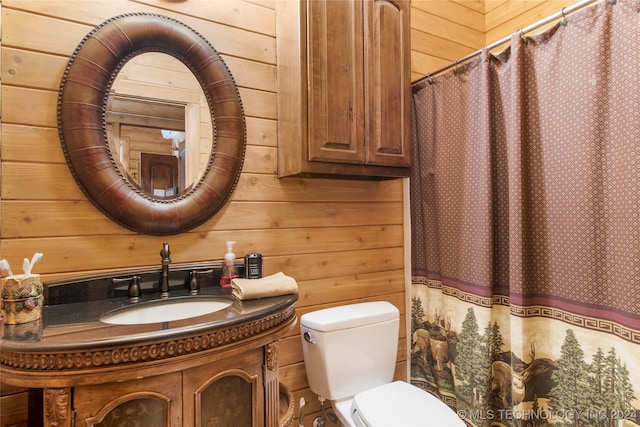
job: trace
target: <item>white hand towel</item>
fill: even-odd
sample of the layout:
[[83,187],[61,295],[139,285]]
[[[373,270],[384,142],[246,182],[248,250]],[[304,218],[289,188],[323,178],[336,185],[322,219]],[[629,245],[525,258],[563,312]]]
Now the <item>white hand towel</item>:
[[292,277],[286,276],[284,273],[280,272],[275,274],[258,279],[252,279],[236,278],[232,280],[232,295],[241,300],[254,299],[293,294],[297,294],[298,290],[296,281]]

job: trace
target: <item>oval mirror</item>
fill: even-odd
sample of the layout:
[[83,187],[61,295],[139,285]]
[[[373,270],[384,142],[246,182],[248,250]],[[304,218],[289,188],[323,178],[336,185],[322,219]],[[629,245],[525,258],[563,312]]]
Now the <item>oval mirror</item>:
[[120,69],[108,95],[106,106],[106,132],[112,157],[123,175],[143,193],[160,198],[173,198],[192,188],[202,177],[210,158],[213,138],[211,116],[204,93],[197,79],[182,62],[164,53],[148,52],[134,57]]
[[[58,126],[61,143],[69,167],[76,181],[89,200],[112,220],[127,228],[143,234],[164,235],[185,232],[201,224],[213,216],[228,200],[239,178],[246,149],[246,125],[238,89],[228,68],[216,50],[197,32],[177,20],[156,14],[136,13],[114,17],[99,25],[83,39],[70,59],[61,82],[58,98]],[[162,93],[184,91],[170,85],[163,88],[160,82],[171,82],[164,73],[178,68],[173,60],[177,60],[187,68],[199,87],[198,93],[203,102],[181,95],[167,99]],[[167,62],[147,74],[144,85],[131,89],[131,72],[156,61],[160,58]],[[130,149],[142,139],[145,132],[158,138],[161,148]],[[170,165],[160,161],[159,156],[171,161]],[[187,154],[180,159],[181,151]]]

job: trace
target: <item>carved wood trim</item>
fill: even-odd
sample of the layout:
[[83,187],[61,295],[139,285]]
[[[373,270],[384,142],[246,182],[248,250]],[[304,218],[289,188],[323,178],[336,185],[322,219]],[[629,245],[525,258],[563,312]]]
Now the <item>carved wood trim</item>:
[[49,388],[44,390],[43,398],[44,402],[44,425],[54,427],[65,427],[70,425],[70,407],[71,401],[69,388]]
[[32,371],[60,371],[89,369],[168,359],[209,350],[231,344],[240,342],[246,339],[266,334],[295,319],[295,310],[292,306],[280,312],[258,320],[247,322],[227,328],[216,329],[192,336],[169,339],[164,341],[138,345],[129,345],[105,349],[66,351],[35,352],[3,351],[0,355],[0,361],[2,365],[15,369],[22,369]]
[[274,341],[264,346],[264,376],[265,398],[265,416],[266,426],[277,426],[279,421],[279,388],[278,353],[279,350],[278,341]]
[[278,369],[278,341],[273,341],[275,342],[270,343],[265,346],[265,357],[266,365],[267,369],[273,371]]

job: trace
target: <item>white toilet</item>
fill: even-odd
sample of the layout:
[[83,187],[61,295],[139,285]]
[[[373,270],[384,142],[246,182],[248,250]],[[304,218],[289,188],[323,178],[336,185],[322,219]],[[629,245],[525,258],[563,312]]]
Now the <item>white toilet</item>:
[[344,426],[373,427],[438,426],[465,426],[464,422],[446,404],[429,393],[405,382],[392,382],[395,370],[399,327],[399,310],[389,302],[381,301],[340,306],[308,313],[301,317],[301,333],[306,372],[310,388],[322,400],[331,400],[338,417]]

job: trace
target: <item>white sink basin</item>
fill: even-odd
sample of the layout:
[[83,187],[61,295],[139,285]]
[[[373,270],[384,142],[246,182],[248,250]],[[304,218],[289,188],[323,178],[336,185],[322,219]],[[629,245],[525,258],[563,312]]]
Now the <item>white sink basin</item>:
[[160,300],[149,303],[143,303],[139,305],[134,305],[114,310],[103,315],[100,319],[101,322],[110,324],[125,325],[157,323],[186,319],[212,313],[218,311],[225,309],[231,305],[233,301],[217,298],[211,298],[193,297],[193,299],[165,300]]

